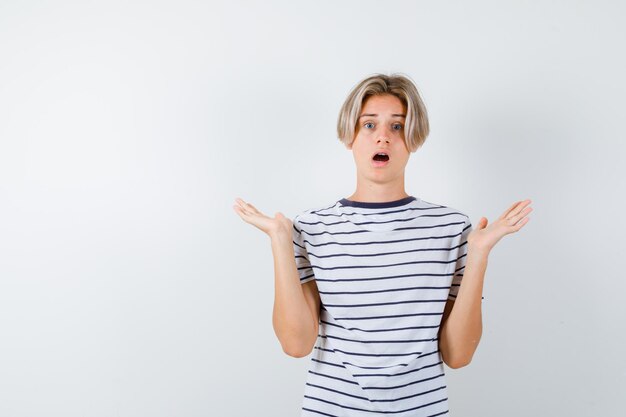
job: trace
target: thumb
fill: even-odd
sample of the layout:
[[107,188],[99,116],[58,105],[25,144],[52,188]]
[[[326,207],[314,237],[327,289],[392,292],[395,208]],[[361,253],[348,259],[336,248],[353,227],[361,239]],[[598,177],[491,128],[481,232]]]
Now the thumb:
[[477,225],[477,229],[484,229],[487,225],[488,223],[488,219],[485,217],[481,217],[478,222]]

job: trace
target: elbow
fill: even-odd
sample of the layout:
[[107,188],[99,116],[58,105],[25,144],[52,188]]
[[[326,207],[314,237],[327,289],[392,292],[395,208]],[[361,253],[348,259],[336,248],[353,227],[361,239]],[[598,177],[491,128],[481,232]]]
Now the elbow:
[[300,350],[284,350],[285,353],[289,356],[295,358],[301,358],[305,357],[309,355],[310,351]]
[[291,357],[300,358],[308,356],[312,351],[314,347],[317,337],[317,331],[306,338],[309,339],[304,341],[305,337],[300,337],[292,338],[287,341],[281,341],[282,350],[286,354]]
[[466,366],[470,364],[472,360],[474,352],[468,352],[465,354],[461,354],[453,355],[450,357],[441,356],[444,362],[449,368],[458,369]]
[[444,361],[448,367],[454,369],[458,369],[466,366],[470,364],[471,360],[471,358],[455,358],[457,359],[448,360]]
[[293,331],[289,331],[289,329],[284,329],[280,332],[278,332],[276,323],[274,323],[274,328],[280,342],[283,352],[290,357],[301,358],[309,355],[312,351],[318,336],[318,325],[315,325],[310,331],[305,333]]
[[471,343],[464,343],[455,349],[450,349],[445,340],[443,340],[440,346],[442,360],[449,368],[456,369],[462,368],[468,366],[472,360],[480,339],[480,335],[479,337],[471,341]]
[[307,356],[311,353],[312,349],[312,347],[300,346],[284,346],[283,344],[283,352],[289,356],[291,357],[298,358],[302,358]]

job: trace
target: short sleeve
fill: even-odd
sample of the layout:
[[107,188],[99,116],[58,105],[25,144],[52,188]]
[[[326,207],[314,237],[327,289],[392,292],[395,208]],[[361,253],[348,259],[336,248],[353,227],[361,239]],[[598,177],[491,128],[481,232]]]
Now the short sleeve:
[[466,216],[457,250],[457,255],[452,282],[448,296],[448,299],[454,300],[458,293],[463,276],[467,257],[468,250],[467,237],[473,229],[470,219]]
[[302,227],[299,221],[299,216],[296,216],[293,221],[293,245],[296,265],[300,280],[300,283],[303,284],[312,280],[315,278],[313,270],[309,259],[309,255],[305,246],[306,233],[302,231]]

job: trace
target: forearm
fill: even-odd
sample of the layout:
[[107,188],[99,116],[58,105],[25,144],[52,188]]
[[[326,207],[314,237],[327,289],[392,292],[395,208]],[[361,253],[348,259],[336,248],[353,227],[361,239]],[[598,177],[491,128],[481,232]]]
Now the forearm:
[[468,250],[467,258],[462,281],[452,309],[441,329],[439,344],[444,361],[450,366],[455,368],[467,365],[471,360],[480,340],[482,333],[482,298],[484,277],[489,253],[479,248],[474,248],[470,246]]
[[317,328],[313,316],[304,296],[294,257],[293,243],[291,237],[283,236],[275,236],[271,238],[274,261],[275,281],[275,291],[273,313],[273,327],[284,351],[291,356],[301,356],[305,354],[308,347],[312,345],[317,337]]

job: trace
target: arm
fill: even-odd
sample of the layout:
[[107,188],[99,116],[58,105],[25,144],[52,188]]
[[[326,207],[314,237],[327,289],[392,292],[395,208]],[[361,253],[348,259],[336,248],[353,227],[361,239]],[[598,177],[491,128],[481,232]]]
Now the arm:
[[292,235],[277,234],[272,236],[272,249],[274,257],[275,283],[275,295],[273,313],[273,326],[284,352],[293,357],[302,357],[308,355],[311,351],[317,338],[319,329],[319,316],[320,302],[315,279],[301,285],[295,262]]
[[484,277],[487,265],[488,252],[473,247],[469,244],[466,265],[458,294],[455,300],[450,300],[446,303],[439,338],[439,345],[443,361],[451,368],[460,368],[470,363],[482,335],[482,294]]
[[482,334],[482,296],[484,276],[487,267],[488,255],[497,242],[504,236],[519,231],[529,220],[528,213],[533,210],[529,206],[531,199],[515,202],[494,222],[487,226],[488,222],[487,218],[482,217],[478,223],[477,228],[470,233],[467,239],[468,245],[467,257],[462,281],[455,301],[448,301],[444,310],[439,336],[439,345],[443,360],[450,368],[459,368],[469,364],[478,345]]
[[237,197],[236,203],[233,207],[236,213],[246,222],[251,224],[270,236],[274,260],[275,282],[275,295],[273,313],[273,328],[280,342],[284,352],[291,356],[298,357],[306,356],[311,350],[317,338],[319,322],[320,300],[315,280],[301,284],[295,257],[293,235],[294,226],[292,221],[279,212],[272,218],[264,214],[251,204]]

